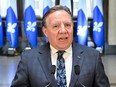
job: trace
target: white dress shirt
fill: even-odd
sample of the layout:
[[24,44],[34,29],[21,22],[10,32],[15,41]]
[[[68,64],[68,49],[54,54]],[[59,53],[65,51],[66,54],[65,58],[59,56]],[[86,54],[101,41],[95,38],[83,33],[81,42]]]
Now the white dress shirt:
[[[66,81],[67,81],[67,87],[69,87],[70,79],[71,79],[71,71],[72,71],[72,45],[69,48],[65,50],[65,53],[63,54],[63,57],[65,59],[65,68],[66,68]],[[51,48],[51,60],[52,60],[52,65],[55,65],[57,67],[56,65],[57,65],[57,56],[58,56],[58,53],[57,53],[58,50],[55,49],[55,48],[50,45],[50,48]],[[55,78],[56,78],[56,73],[57,71],[55,72]],[[57,69],[56,70],[57,70]]]

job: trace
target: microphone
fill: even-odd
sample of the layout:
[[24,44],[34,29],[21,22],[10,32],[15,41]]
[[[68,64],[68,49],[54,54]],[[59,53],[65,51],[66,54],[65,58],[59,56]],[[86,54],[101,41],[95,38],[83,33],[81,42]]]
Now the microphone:
[[[80,74],[80,66],[79,65],[75,65],[74,67],[75,71],[75,74],[78,75]],[[78,78],[77,80],[82,87],[86,87],[86,86],[82,84],[79,80]]]
[[55,73],[56,67],[57,66],[53,65],[51,67],[51,74],[54,75]]
[[76,65],[74,66],[75,70],[75,74],[78,75],[80,74],[80,66],[78,65]]

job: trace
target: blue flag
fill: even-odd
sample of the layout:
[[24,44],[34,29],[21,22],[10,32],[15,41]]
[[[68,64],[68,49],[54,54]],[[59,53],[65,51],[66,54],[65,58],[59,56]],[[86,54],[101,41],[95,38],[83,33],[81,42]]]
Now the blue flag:
[[104,19],[102,5],[102,0],[94,0],[94,4],[93,15],[93,37],[94,41],[97,46],[98,47],[102,47],[104,44]]
[[30,44],[33,48],[37,46],[38,41],[37,40],[37,28],[36,17],[34,9],[35,7],[34,8],[35,4],[35,0],[25,0],[25,4],[24,17],[24,30],[28,40]]
[[71,6],[71,0],[60,0],[60,5],[65,6],[67,6],[70,10],[72,13]]
[[43,0],[43,16],[52,6],[52,0]]
[[2,19],[0,14],[0,48],[3,46],[4,42],[4,37],[2,24]]
[[18,45],[18,25],[17,14],[17,10],[16,6],[17,8],[16,4],[16,0],[7,0],[8,3],[7,4],[8,7],[7,8],[6,23],[6,31],[8,40],[12,48],[16,48]]
[[[77,43],[84,45],[87,45],[88,39],[88,30],[87,25],[88,27],[88,22],[87,9],[86,0],[79,0],[78,8],[78,12],[77,15],[78,13],[77,18],[77,28],[76,39]],[[83,2],[84,2],[84,3],[83,4]]]
[[[52,0],[43,0],[43,16],[52,6]],[[48,38],[44,35],[44,38],[46,42],[48,42]]]

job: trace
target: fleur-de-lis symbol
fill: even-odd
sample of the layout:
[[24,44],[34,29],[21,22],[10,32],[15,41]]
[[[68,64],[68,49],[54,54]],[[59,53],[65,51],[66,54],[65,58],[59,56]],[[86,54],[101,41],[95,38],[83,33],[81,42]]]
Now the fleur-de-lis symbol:
[[30,20],[27,24],[27,28],[26,29],[27,31],[31,31],[34,32],[35,30],[36,22],[33,22],[33,24]]
[[84,26],[78,26],[78,30],[77,35],[84,36],[86,35],[87,26],[86,25]]
[[16,23],[10,24],[12,23],[8,23],[8,27],[7,32],[15,33],[13,32],[15,32],[15,28],[17,24]]
[[98,22],[100,23],[94,22],[94,26],[93,31],[101,32],[101,27],[103,26],[103,22]]

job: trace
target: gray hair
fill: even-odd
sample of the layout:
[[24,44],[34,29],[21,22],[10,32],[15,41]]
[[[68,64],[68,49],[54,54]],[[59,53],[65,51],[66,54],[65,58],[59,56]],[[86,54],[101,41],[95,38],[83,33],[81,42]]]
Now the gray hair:
[[48,15],[56,11],[61,10],[62,10],[66,11],[70,16],[72,20],[72,15],[69,8],[65,6],[59,5],[57,5],[53,7],[48,10],[44,15],[42,19],[42,26],[46,27],[46,19]]

